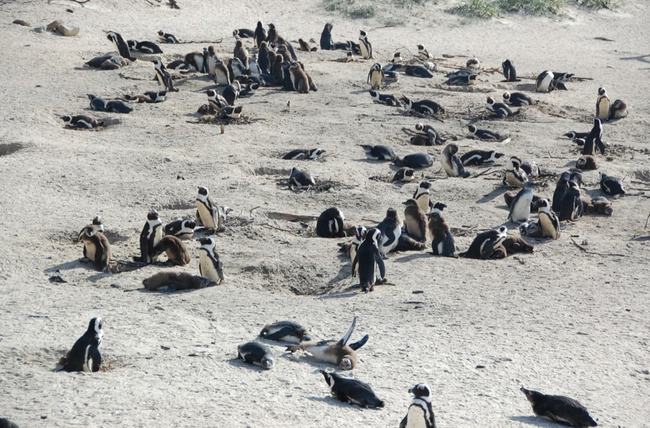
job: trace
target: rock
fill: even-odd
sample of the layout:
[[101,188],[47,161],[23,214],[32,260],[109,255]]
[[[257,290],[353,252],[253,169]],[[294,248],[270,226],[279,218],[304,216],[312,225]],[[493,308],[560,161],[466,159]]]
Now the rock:
[[55,20],[46,26],[46,30],[48,31],[57,33],[63,36],[69,37],[78,35],[79,31],[79,27],[71,26],[65,24],[60,20]]

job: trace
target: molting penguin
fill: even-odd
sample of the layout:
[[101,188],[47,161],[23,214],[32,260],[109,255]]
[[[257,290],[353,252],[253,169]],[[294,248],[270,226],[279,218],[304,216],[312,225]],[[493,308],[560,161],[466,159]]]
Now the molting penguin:
[[299,187],[305,187],[314,186],[316,183],[314,179],[309,172],[301,170],[295,167],[294,166],[291,170],[289,178],[289,186],[292,190],[294,186]]
[[314,52],[318,50],[318,48],[314,46],[312,47],[308,42],[301,38],[297,40],[300,48],[300,50],[307,52]]
[[576,162],[576,168],[577,168],[583,171],[594,170],[598,169],[598,165],[594,156],[590,155],[584,155],[580,156]]
[[494,163],[498,159],[504,156],[504,154],[495,151],[473,150],[470,151],[465,153],[460,157],[460,159],[463,165],[467,166],[471,165],[478,166],[482,165],[486,163]]
[[187,249],[181,240],[175,236],[171,235],[163,236],[153,249],[152,259],[156,259],[164,252],[167,256],[167,263],[171,265],[183,266],[190,263],[190,255]]
[[473,125],[468,125],[468,129],[472,136],[482,141],[492,141],[501,143],[506,144],[510,141],[510,138],[501,135],[495,132],[485,129],[480,129]]
[[254,365],[259,366],[266,370],[269,370],[274,367],[275,361],[271,350],[266,346],[258,342],[252,341],[238,346],[237,351],[237,358]]
[[100,369],[102,360],[100,350],[103,337],[103,325],[101,317],[95,317],[90,320],[87,330],[74,344],[70,351],[61,360],[59,369],[68,372],[78,371],[91,372],[96,372]]
[[521,387],[521,391],[524,393],[531,404],[535,415],[546,418],[556,422],[580,428],[597,426],[597,424],[589,414],[587,409],[576,400],[564,396],[548,395]]
[[533,198],[533,190],[532,186],[529,182],[515,197],[512,201],[507,219],[516,222],[522,223],[527,222],[530,216],[531,206]]
[[207,237],[199,240],[201,246],[199,249],[199,271],[201,276],[208,279],[215,284],[221,284],[224,280],[223,265],[216,250],[216,241],[211,237]]
[[109,241],[103,233],[104,227],[99,216],[97,216],[93,219],[92,224],[85,226],[78,236],[78,240],[84,244],[83,254],[85,258],[89,260],[93,263],[96,270],[102,271],[107,269],[111,258],[111,249]]
[[367,79],[367,83],[370,83],[371,89],[376,90],[381,89],[384,78],[384,73],[380,64],[375,62],[371,68],[368,74]]
[[361,52],[361,56],[365,59],[373,59],[373,52],[372,45],[368,39],[366,31],[360,30],[359,43],[360,50]]
[[615,119],[620,119],[625,117],[628,115],[627,106],[625,102],[617,98],[610,107],[610,111],[609,118],[610,120]]
[[613,176],[609,176],[604,173],[600,173],[600,185],[601,191],[607,195],[614,196],[621,195],[625,195],[625,191],[624,186],[622,182],[619,178]]
[[602,121],[610,119],[610,100],[604,87],[600,87],[598,90],[598,94],[596,106],[596,117]]
[[124,58],[135,62],[135,58],[131,54],[128,44],[126,42],[120,34],[112,31],[107,32],[107,39],[115,44],[117,48],[120,55]]
[[290,321],[280,321],[271,324],[265,325],[261,331],[259,337],[266,340],[299,344],[302,342],[311,340],[305,328],[296,322]]
[[294,63],[289,66],[289,74],[292,88],[299,93],[307,94],[310,90],[309,80],[301,65],[297,63]]
[[173,80],[170,74],[167,70],[164,65],[158,57],[157,59],[153,60],[154,68],[156,75],[157,80],[160,85],[165,87],[167,91],[173,92],[177,92],[179,90],[175,88],[174,89]]
[[335,373],[329,373],[320,369],[320,373],[324,376],[325,380],[330,388],[331,394],[339,400],[339,401],[357,405],[364,408],[380,408],[384,407],[384,402],[380,400],[369,385],[363,382],[354,379],[343,377]]
[[505,78],[505,81],[510,82],[516,82],[521,80],[517,79],[517,75],[515,67],[513,63],[508,59],[506,59],[502,64],[502,72]]
[[553,239],[559,239],[560,235],[560,222],[558,216],[551,209],[551,202],[547,199],[543,199],[539,201],[538,216],[538,223],[541,236]]
[[431,391],[429,386],[425,384],[418,384],[407,391],[413,394],[413,399],[408,409],[407,414],[402,420],[399,428],[436,428],[435,417],[432,407],[431,400]]
[[288,346],[286,350],[292,353],[299,351],[307,353],[313,358],[323,362],[337,365],[342,370],[352,370],[358,365],[359,359],[356,350],[360,349],[367,341],[370,336],[366,335],[356,342],[349,344],[348,343],[356,325],[357,318],[356,315],[347,331],[338,341],[332,340],[326,340],[318,342],[311,342]]
[[382,235],[379,247],[384,256],[396,248],[401,234],[402,234],[402,228],[403,224],[396,210],[390,207],[386,212],[386,216],[383,221],[378,224],[376,228],[381,231]]
[[207,229],[211,231],[219,231],[222,227],[222,220],[217,206],[212,201],[209,196],[209,192],[207,188],[199,185],[196,201],[197,213],[197,217],[201,224]]
[[162,232],[163,227],[157,211],[155,209],[151,209],[147,215],[147,220],[140,235],[140,244],[141,256],[135,260],[148,264],[156,261],[157,255],[154,255],[154,249],[163,237]]
[[515,92],[511,93],[506,91],[503,95],[504,101],[510,105],[520,107],[534,104],[534,101],[527,95],[521,92]]
[[331,238],[344,237],[346,236],[345,232],[344,217],[343,213],[337,207],[331,207],[322,212],[318,218],[316,226],[316,232],[317,236],[325,238]]
[[404,212],[404,225],[405,233],[417,241],[422,242],[427,242],[427,223],[425,211],[421,210],[416,200],[411,198],[404,202],[405,207]]
[[428,214],[429,218],[428,226],[432,239],[432,254],[437,256],[452,257],[456,257],[456,250],[454,238],[449,228],[444,219],[442,212],[442,208],[444,208],[444,204],[436,204],[436,206],[441,205],[441,208],[435,208]]
[[[373,228],[367,231],[365,238],[359,246],[357,253],[352,264],[352,276],[356,277],[356,267],[359,266],[359,280],[363,292],[373,291],[375,283],[381,283],[385,282],[385,265],[379,249],[380,241],[382,234],[380,230]],[[377,279],[375,274],[377,266],[379,269],[379,278]]]
[[186,219],[176,219],[166,224],[163,229],[164,235],[172,235],[182,240],[189,240],[193,237],[194,230],[196,227],[196,222],[192,220]]
[[270,23],[268,25],[269,28],[267,33],[266,42],[267,42],[273,46],[277,43],[278,35],[278,33],[276,29],[274,24]]
[[499,259],[507,257],[507,252],[503,245],[507,237],[507,227],[502,226],[497,229],[482,232],[477,235],[466,252],[460,254],[461,257],[476,259]]
[[510,164],[508,168],[505,173],[503,180],[503,184],[511,187],[518,188],[522,187],[529,182],[528,177],[526,173],[521,167],[522,164],[520,159],[514,156],[510,158]]
[[440,160],[443,167],[449,177],[458,177],[465,178],[469,177],[470,173],[466,171],[460,159],[457,155],[458,150],[458,146],[454,143],[450,143],[443,149],[441,158]]
[[249,54],[247,49],[243,46],[243,42],[241,40],[237,40],[235,46],[233,53],[234,57],[238,58],[242,63],[246,69],[248,68]]
[[196,275],[192,275],[185,272],[164,271],[154,274],[154,275],[143,280],[143,285],[146,290],[153,291],[158,291],[163,288],[176,291],[183,290],[200,289],[216,285],[213,282],[206,278]]

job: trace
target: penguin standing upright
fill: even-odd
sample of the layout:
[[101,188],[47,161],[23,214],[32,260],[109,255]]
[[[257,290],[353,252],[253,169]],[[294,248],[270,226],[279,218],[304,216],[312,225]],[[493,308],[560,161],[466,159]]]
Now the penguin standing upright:
[[383,256],[384,256],[396,248],[399,242],[403,224],[396,210],[392,208],[389,208],[386,213],[386,217],[375,227],[382,233],[381,240],[379,243],[379,248]]
[[154,249],[163,237],[162,230],[163,230],[162,223],[159,217],[158,213],[155,209],[151,209],[147,215],[147,220],[140,235],[140,245],[141,255],[138,260],[138,261],[149,264],[157,260],[154,256]]
[[570,171],[566,171],[561,174],[556,185],[553,196],[552,201],[552,211],[559,213],[563,197],[569,188],[569,182],[571,175]]
[[602,155],[605,155],[605,146],[602,140],[603,132],[602,121],[598,118],[594,118],[593,124],[592,128],[589,133],[586,137],[582,152],[583,155],[595,155],[595,150],[598,149]]
[[199,258],[199,271],[201,276],[206,278],[216,284],[221,284],[224,280],[223,265],[216,250],[216,241],[211,237],[207,237],[199,240],[201,246],[199,249],[200,253]]
[[317,219],[316,230],[317,236],[326,238],[346,237],[345,233],[344,216],[340,209],[336,207],[325,209]]
[[107,32],[107,39],[115,44],[117,48],[120,55],[124,58],[135,62],[135,58],[131,54],[128,44],[126,42],[120,34],[112,31]]
[[267,34],[266,40],[269,44],[274,45],[277,43],[278,35],[278,33],[276,29],[274,24],[270,23],[268,25],[269,28]]
[[242,63],[247,70],[248,68],[249,58],[249,54],[247,49],[244,46],[242,40],[237,40],[236,43],[233,53],[234,57],[238,58]]
[[414,397],[408,409],[407,415],[402,420],[399,428],[436,428],[435,420],[435,416],[432,408],[430,387],[425,384],[418,384],[407,391],[415,396]]
[[79,233],[78,240],[84,244],[83,254],[85,258],[93,262],[95,269],[102,271],[107,269],[111,258],[111,249],[109,241],[103,233],[104,227],[98,215],[93,220],[92,224],[88,225]]
[[527,222],[531,211],[531,203],[533,199],[533,190],[532,186],[529,182],[514,198],[510,206],[510,210],[508,216],[508,220],[521,223]]
[[179,90],[175,88],[174,89],[173,80],[170,74],[162,62],[159,58],[153,60],[154,68],[159,85],[164,86],[167,91],[173,92],[177,92]]
[[199,185],[196,201],[197,211],[197,218],[204,227],[210,231],[218,231],[221,229],[222,225],[221,217],[217,206],[212,202],[209,196],[209,192],[207,188]]
[[429,212],[433,206],[433,202],[431,200],[430,195],[431,183],[427,181],[421,181],[418,186],[412,197],[417,203],[421,210],[425,213],[429,213]]
[[406,233],[415,240],[421,242],[426,242],[428,233],[426,216],[425,212],[421,209],[416,200],[411,198],[404,202],[405,207],[404,212],[404,228]]
[[559,239],[560,235],[560,222],[558,216],[551,209],[551,204],[546,198],[539,201],[538,214],[538,223],[541,235],[552,239]]
[[454,143],[450,143],[443,149],[441,159],[441,163],[446,172],[449,177],[458,177],[465,178],[469,177],[470,173],[466,171],[460,159],[457,155],[458,150],[458,146]]
[[517,79],[517,75],[515,67],[513,63],[508,59],[506,59],[502,64],[502,71],[505,78],[507,82],[516,82],[520,80],[521,79]]
[[361,55],[364,59],[373,59],[373,54],[372,45],[368,39],[367,34],[364,30],[360,30],[359,44]]
[[604,87],[600,87],[598,90],[598,94],[596,106],[596,117],[602,121],[604,120],[608,120],[610,116],[610,100]]
[[266,30],[264,28],[261,22],[262,21],[258,21],[254,32],[254,37],[255,47],[260,48],[263,42],[266,40],[267,36]]
[[95,317],[90,320],[87,330],[74,344],[70,351],[61,359],[60,363],[61,367],[58,369],[68,372],[78,371],[91,372],[96,372],[100,370],[102,359],[100,349],[103,337],[103,325],[101,317]]
[[[364,241],[360,244],[356,255],[352,264],[352,276],[356,277],[356,269],[358,264],[359,270],[359,278],[361,287],[363,292],[373,291],[375,283],[385,282],[385,266],[379,248],[379,240],[382,235],[381,231],[375,228],[373,228],[367,231]],[[379,279],[376,278],[376,267],[379,267]]]
[[349,245],[349,253],[350,261],[353,262],[356,256],[359,247],[365,238],[367,233],[367,229],[363,226],[356,226],[354,229],[354,233],[355,233],[353,241]]
[[372,90],[377,90],[381,89],[384,77],[384,73],[380,64],[375,62],[371,68],[368,74],[367,81],[370,85]]
[[518,188],[522,187],[529,182],[528,176],[525,171],[521,168],[522,164],[521,160],[517,157],[514,156],[510,158],[510,164],[508,168],[505,173],[503,180],[503,184],[512,187]]
[[432,254],[438,256],[451,257],[455,257],[456,253],[456,248],[454,238],[449,227],[446,223],[442,214],[442,209],[434,208],[429,215],[429,221],[428,226],[432,239]]

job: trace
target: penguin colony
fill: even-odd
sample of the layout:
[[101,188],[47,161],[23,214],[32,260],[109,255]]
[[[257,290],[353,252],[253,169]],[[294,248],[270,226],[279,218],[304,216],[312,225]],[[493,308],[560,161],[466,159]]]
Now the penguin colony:
[[[456,247],[453,232],[453,219],[445,215],[446,204],[435,199],[434,188],[446,184],[416,179],[416,171],[433,166],[436,155],[421,151],[400,157],[389,145],[361,145],[368,159],[392,164],[396,170],[392,182],[417,183],[414,193],[405,198],[403,214],[388,206],[383,220],[375,224],[350,224],[338,207],[328,207],[319,215],[314,232],[320,238],[352,239],[339,244],[351,266],[351,277],[357,277],[362,292],[373,292],[375,285],[386,284],[391,252],[431,250],[431,256],[475,258],[487,260],[501,259],[518,252],[532,253],[534,240],[559,239],[566,222],[575,222],[587,214],[612,216],[612,203],[604,197],[590,198],[583,190],[582,170],[598,169],[598,159],[608,151],[604,138],[605,123],[626,117],[628,107],[622,99],[611,102],[604,87],[597,90],[596,108],[591,130],[565,134],[581,151],[575,167],[561,174],[552,195],[538,194],[536,178],[541,174],[534,160],[524,160],[506,153],[510,138],[471,122],[467,127],[470,139],[499,144],[500,150],[473,150],[461,153],[457,143],[451,143],[432,126],[418,121],[410,132],[412,145],[443,146],[438,155],[441,169],[450,179],[473,179],[471,168],[506,161],[502,176],[502,186],[516,191],[503,194],[508,210],[503,223],[480,231],[465,252]],[[231,58],[219,57],[212,45],[164,65],[160,46],[150,41],[126,40],[118,32],[107,32],[107,38],[119,51],[92,59],[86,65],[99,69],[117,69],[137,60],[150,60],[158,87],[143,88],[143,95],[127,95],[108,100],[88,93],[91,110],[127,114],[135,110],[132,103],[160,103],[179,90],[174,83],[178,76],[171,72],[207,74],[216,86],[205,91],[209,102],[198,111],[227,119],[238,119],[243,109],[235,103],[261,88],[275,87],[304,94],[319,90],[296,54],[317,51],[316,42],[299,39],[297,49],[271,24],[266,28],[259,21],[255,29],[234,29],[235,47]],[[199,257],[198,275],[169,271],[159,272],[143,281],[146,290],[202,288],[222,284],[225,270],[218,253],[219,234],[226,229],[229,208],[218,206],[206,186],[197,188],[195,214],[165,222],[154,208],[143,216],[139,255],[132,257],[137,265],[160,265],[164,253],[165,265],[188,265],[193,248]],[[437,69],[424,45],[417,45],[417,54],[406,61],[398,51],[386,65],[378,64],[368,32],[361,30],[357,41],[333,42],[331,24],[326,24],[322,30],[319,46],[321,50],[342,50],[345,55],[342,62],[363,60],[373,62],[365,79],[373,102],[402,109],[404,113],[422,118],[444,118],[448,111],[434,99],[420,99],[379,92],[404,77],[432,79]],[[300,354],[343,371],[360,367],[358,352],[370,338],[367,334],[355,342],[350,342],[358,321],[356,316],[341,339],[315,341],[303,326],[293,321],[280,321],[264,326],[257,339],[238,345],[235,356],[245,362],[269,371],[278,363],[267,342],[284,344],[289,355]],[[521,388],[536,415],[577,427],[597,426],[585,407],[573,399]],[[61,360],[58,370],[96,372],[102,368],[101,348],[104,332],[101,317],[91,319],[86,331]],[[320,370],[328,389],[338,400],[365,408],[380,408],[386,405],[367,383],[327,370]],[[114,261],[101,217],[96,217],[78,233],[78,241],[83,244],[83,259],[95,269],[109,272]],[[427,384],[419,383],[407,391],[414,396],[399,427],[435,427],[433,390]],[[525,109],[534,107],[538,101],[522,92],[503,92],[503,99],[486,98],[486,114],[497,120],[513,120]],[[444,85],[467,87],[475,85],[481,76],[481,62],[473,57],[462,68],[446,75]],[[535,81],[536,93],[567,90],[574,74],[544,70]],[[61,116],[66,128],[97,129],[105,125],[104,121],[85,114]],[[617,198],[626,194],[622,181],[601,171],[599,186],[604,195]],[[290,186],[309,188],[317,183],[310,173],[293,166],[289,178]],[[281,156],[286,160],[315,160],[324,155],[325,149],[294,149]],[[505,59],[501,66],[505,82],[520,82],[513,60]],[[179,37],[161,30],[157,33],[162,44],[180,44]]]

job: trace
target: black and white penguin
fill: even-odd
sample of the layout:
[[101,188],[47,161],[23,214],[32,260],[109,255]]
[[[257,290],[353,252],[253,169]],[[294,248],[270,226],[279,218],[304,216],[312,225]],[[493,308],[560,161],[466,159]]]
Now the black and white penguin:
[[342,402],[353,404],[365,408],[380,408],[384,407],[384,402],[380,400],[369,385],[363,382],[353,379],[344,377],[334,373],[329,373],[321,369],[320,372],[324,377],[330,389],[332,395]]
[[432,254],[437,256],[452,257],[456,257],[456,248],[454,238],[448,225],[447,225],[442,212],[445,206],[444,204],[437,203],[428,215],[429,219],[428,224],[429,231],[432,238]]
[[421,210],[425,213],[429,213],[433,207],[433,203],[431,200],[431,183],[427,181],[423,181],[419,183],[412,197],[417,203]]
[[510,107],[503,103],[499,103],[495,101],[492,97],[488,96],[486,103],[488,110],[492,111],[497,117],[502,119],[516,115],[519,111],[513,111]]
[[223,227],[223,222],[217,205],[213,203],[209,195],[209,190],[203,186],[198,186],[198,193],[196,199],[197,217],[201,224],[207,229],[211,231],[218,231]]
[[83,254],[84,258],[92,262],[96,270],[103,271],[107,269],[111,258],[111,247],[109,242],[103,232],[104,227],[99,216],[96,216],[91,223],[82,229],[78,236],[78,241],[84,243]]
[[235,58],[229,58],[227,67],[229,71],[231,80],[232,80],[234,84],[234,81],[240,78],[244,78],[247,74],[247,68],[244,64],[240,59],[235,57]]
[[326,23],[321,33],[320,40],[319,42],[321,50],[333,50],[334,48],[333,38],[331,32],[333,27],[331,23]]
[[302,187],[314,186],[316,183],[314,179],[309,172],[298,169],[297,167],[292,167],[289,178],[289,187],[293,189],[293,186]]
[[548,395],[521,387],[520,389],[531,404],[535,415],[560,423],[580,428],[597,426],[596,422],[589,414],[587,409],[577,401],[569,397],[553,395]]
[[[352,276],[356,277],[356,269],[358,264],[360,285],[363,292],[373,291],[375,283],[385,283],[385,265],[379,249],[382,232],[376,228],[372,228],[367,231],[364,241],[360,244],[356,255],[352,264]],[[379,278],[376,277],[376,268],[379,268]]]
[[400,428],[436,428],[435,417],[432,407],[431,400],[431,392],[430,387],[426,384],[418,384],[407,391],[413,395],[413,398],[406,415],[400,423]]
[[136,60],[131,54],[129,47],[127,43],[120,34],[112,31],[107,32],[107,39],[115,44],[117,48],[120,55],[124,58],[132,61]]
[[237,351],[237,358],[242,360],[247,363],[261,367],[266,370],[269,370],[273,368],[275,364],[275,360],[271,351],[267,346],[255,341],[251,341],[238,346]]
[[61,116],[66,128],[75,129],[96,129],[101,127],[105,124],[103,121],[84,115],[64,115],[66,116]]
[[522,163],[520,159],[514,156],[510,158],[510,163],[508,167],[505,172],[503,180],[503,184],[511,187],[518,188],[522,187],[529,182],[528,176],[522,168]]
[[379,249],[384,256],[395,249],[397,247],[402,230],[403,224],[396,210],[392,208],[389,208],[384,219],[376,227],[382,234],[381,239],[379,242]]
[[299,344],[302,342],[307,342],[311,340],[305,328],[296,322],[290,321],[280,321],[271,324],[265,325],[261,331],[259,337],[266,340],[289,343]]
[[131,101],[136,101],[139,103],[155,103],[164,102],[166,99],[166,89],[161,91],[147,91],[142,95],[132,96],[134,95],[126,95],[125,98]]
[[419,122],[415,126],[416,131],[423,132],[428,136],[429,136],[431,141],[437,145],[441,145],[448,140],[443,138],[440,134],[433,126]]
[[403,106],[399,99],[395,96],[391,94],[385,94],[374,90],[370,90],[369,93],[374,102],[390,106],[399,107]]
[[546,70],[539,74],[536,80],[536,91],[546,93],[550,92],[555,88],[554,83],[555,85],[555,77],[552,71]]
[[270,53],[266,42],[262,42],[259,48],[257,56],[257,61],[260,68],[262,74],[266,74],[270,73],[272,64],[270,57]]
[[218,109],[222,109],[230,104],[228,102],[224,96],[218,93],[219,92],[213,89],[210,89],[206,91],[206,94],[208,98],[208,102]]
[[607,175],[604,173],[600,173],[600,185],[601,191],[607,195],[612,196],[625,195],[625,191],[624,186],[622,180],[616,177]]
[[560,203],[559,216],[559,221],[576,221],[584,214],[584,206],[581,197],[580,187],[576,180],[569,180],[568,184],[569,186],[564,195]]
[[265,29],[261,22],[262,21],[258,21],[254,32],[254,37],[255,47],[260,48],[262,44],[266,39],[267,38],[267,34]]
[[550,238],[555,240],[560,238],[560,222],[558,217],[555,212],[552,211],[550,201],[547,199],[541,199],[538,204],[538,223],[541,236]]
[[106,106],[106,102],[103,98],[95,96],[96,95],[90,94],[86,94],[89,99],[90,103],[90,107],[92,110],[101,111],[105,111]]
[[221,86],[230,85],[231,81],[232,81],[231,77],[230,72],[227,66],[222,60],[216,59],[214,63],[213,78],[216,85]]
[[98,97],[92,94],[87,94],[90,101],[90,107],[94,110],[101,111],[127,114],[132,112],[133,108],[123,101],[119,100],[113,100],[107,101],[100,97]]
[[344,244],[339,244],[341,250],[349,256],[351,262],[354,261],[360,245],[364,240],[367,233],[367,229],[363,226],[358,225],[354,227],[354,239],[348,243]]
[[157,80],[160,85],[166,88],[167,91],[173,92],[177,92],[179,90],[174,88],[173,80],[170,74],[164,65],[159,58],[157,58],[151,62],[153,62],[154,68],[156,75]]
[[504,156],[504,154],[497,152],[493,150],[489,151],[479,150],[472,150],[463,154],[460,158],[463,165],[467,166],[471,165],[478,166],[482,165],[486,163],[494,163],[498,159]]
[[588,135],[585,138],[585,143],[583,147],[582,154],[585,155],[594,155],[597,148],[601,154],[605,155],[605,146],[602,140],[603,133],[603,129],[601,120],[595,117],[592,128]]
[[241,85],[239,81],[235,81],[231,84],[226,86],[223,91],[222,94],[223,97],[229,105],[234,106],[235,102],[239,96],[241,89]]
[[390,182],[400,182],[404,183],[413,181],[415,177],[415,172],[412,168],[404,167],[400,167],[395,173]]
[[103,337],[103,325],[101,317],[95,317],[90,320],[87,330],[74,344],[70,351],[61,359],[59,371],[62,370],[68,372],[80,371],[87,372],[97,372],[101,367],[102,358],[100,350]]
[[148,264],[156,261],[156,257],[154,257],[154,249],[163,237],[163,231],[162,222],[159,217],[158,213],[155,209],[151,209],[147,215],[147,220],[145,223],[140,235],[140,244],[141,256],[136,260]]
[[517,75],[515,67],[513,63],[508,59],[506,59],[502,64],[502,72],[505,78],[506,83],[507,82],[516,82],[521,80],[517,78]]
[[485,129],[480,129],[474,125],[468,125],[468,129],[472,136],[482,141],[490,141],[499,142],[505,144],[509,142],[510,138],[501,135],[495,132]]
[[176,237],[182,240],[189,240],[193,237],[194,231],[196,227],[196,222],[192,220],[188,219],[176,219],[166,224],[163,229],[164,235],[171,235]]
[[469,58],[466,62],[466,68],[469,69],[480,69],[481,64],[479,59],[475,57],[471,57],[473,58]]
[[161,48],[156,44],[150,41],[146,41],[128,40],[127,44],[130,50],[139,52],[145,54],[162,54],[163,52]]
[[251,38],[255,37],[255,31],[247,28],[239,28],[241,29],[237,29],[233,30],[233,35],[236,39],[243,38]]
[[466,86],[475,85],[478,75],[474,74],[467,74],[465,75],[461,75],[453,76],[447,79],[444,84],[451,86]]
[[564,196],[569,188],[569,182],[572,174],[568,171],[564,171],[559,178],[555,188],[552,200],[552,211],[559,213]]
[[434,161],[434,157],[427,153],[414,153],[405,156],[401,158],[398,157],[392,161],[399,167],[406,166],[414,169],[418,169],[427,168],[432,166]]
[[320,148],[315,148],[313,149],[295,149],[283,155],[281,159],[288,160],[316,160],[320,158],[326,151]]
[[505,92],[503,95],[504,102],[514,106],[520,107],[534,104],[534,101],[527,95],[521,92]]
[[0,428],[19,428],[19,426],[13,422],[6,418],[2,417],[0,417]]
[[379,90],[382,86],[384,78],[384,73],[380,64],[378,63],[374,63],[369,72],[367,77],[367,81],[370,85],[371,89],[375,90]]
[[331,364],[335,364],[340,370],[352,370],[357,367],[360,360],[356,351],[366,344],[370,336],[366,335],[356,342],[352,343],[348,343],[356,326],[357,318],[355,315],[350,326],[344,335],[338,340],[325,340],[317,342],[304,342],[297,345],[292,345],[287,347],[287,351],[294,353],[299,351],[308,353],[314,359]]
[[497,229],[490,230],[477,234],[467,251],[459,255],[462,257],[476,259],[496,259],[505,258],[507,253],[503,245],[507,237],[507,226],[502,226]]
[[404,103],[404,106],[407,110],[412,111],[418,114],[431,116],[439,114],[445,114],[445,109],[441,105],[434,101],[426,99],[417,101],[414,101],[404,95],[401,99]]
[[607,121],[610,117],[610,100],[604,87],[600,87],[598,90],[598,93],[596,105],[596,117],[603,121]]
[[454,143],[450,143],[442,150],[440,161],[444,169],[449,177],[458,177],[465,178],[469,177],[470,173],[465,170],[463,163],[457,154],[458,150],[458,146]]
[[321,213],[317,220],[316,231],[317,236],[325,238],[333,238],[344,237],[346,236],[345,231],[344,216],[340,209],[335,207],[327,209]]
[[563,135],[568,138],[574,141],[578,139],[585,139],[589,134],[589,132],[581,132],[571,131],[564,134]]
[[415,199],[411,198],[404,202],[405,207],[404,212],[404,232],[409,236],[419,242],[426,242],[428,239],[428,234],[426,212],[422,210]]
[[531,205],[533,198],[533,186],[528,182],[521,191],[519,191],[511,203],[509,213],[507,219],[514,222],[522,223],[527,222],[530,216],[531,209]]
[[175,35],[159,30],[157,34],[163,43],[173,44],[177,44],[181,42],[180,41]]
[[243,106],[239,105],[241,106],[225,106],[221,111],[221,116],[228,119],[232,120],[236,120],[240,118],[243,108]]
[[200,246],[199,251],[199,272],[201,276],[206,278],[215,284],[220,284],[224,281],[223,264],[220,259],[219,255],[216,251],[216,242],[213,236],[199,239]]
[[375,146],[367,145],[361,145],[365,152],[368,158],[374,160],[387,161],[391,161],[396,160],[397,156],[392,148],[388,146],[384,145],[373,145]]
[[369,40],[365,31],[360,30],[359,43],[360,50],[361,52],[361,56],[365,59],[373,59],[373,52],[372,45]]

